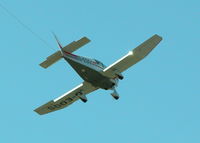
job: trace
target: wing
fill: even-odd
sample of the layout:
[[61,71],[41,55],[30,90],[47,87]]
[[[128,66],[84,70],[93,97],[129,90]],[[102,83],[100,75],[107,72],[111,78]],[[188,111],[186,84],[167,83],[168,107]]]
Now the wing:
[[141,60],[151,52],[159,43],[162,39],[163,38],[157,35],[154,35],[143,43],[131,51],[126,55],[114,63],[109,66],[105,69],[103,70],[103,74],[108,77],[112,78],[116,76],[116,73],[120,73],[124,71]]
[[[90,42],[90,40],[86,37],[81,38],[80,40],[76,41],[74,41],[69,44],[63,48],[64,51],[69,52],[71,53],[75,51],[86,44]],[[58,51],[48,57],[47,58],[45,61],[40,64],[41,67],[46,68],[47,68],[58,61],[62,58],[62,55],[60,51]]]
[[36,112],[41,115],[44,114],[58,110],[66,107],[79,99],[80,99],[80,93],[82,93],[81,96],[85,96],[85,95],[98,89],[99,88],[97,88],[93,86],[89,83],[87,82],[83,82],[83,83],[79,85],[70,91],[55,99],[56,100],[51,100],[51,101],[45,104],[34,110]]

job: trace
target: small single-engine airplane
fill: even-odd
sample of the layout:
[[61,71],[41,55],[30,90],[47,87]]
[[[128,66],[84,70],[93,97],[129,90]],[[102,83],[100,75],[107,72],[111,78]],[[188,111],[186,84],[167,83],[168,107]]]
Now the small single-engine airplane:
[[121,73],[144,58],[146,56],[157,46],[162,39],[160,36],[156,35],[153,36],[140,45],[134,49],[130,51],[123,57],[107,67],[101,62],[97,60],[84,57],[73,54],[71,53],[91,41],[85,37],[77,41],[75,41],[64,47],[63,48],[54,34],[60,50],[51,55],[45,61],[40,64],[43,68],[47,68],[62,58],[64,58],[74,69],[84,81],[84,82],[79,85],[73,89],[59,97],[41,106],[34,111],[41,115],[55,111],[63,108],[71,104],[79,99],[84,102],[87,102],[87,98],[86,95],[98,89],[112,90],[113,92],[110,94],[117,100],[119,96],[115,88],[118,84],[118,79],[122,80],[124,78]]

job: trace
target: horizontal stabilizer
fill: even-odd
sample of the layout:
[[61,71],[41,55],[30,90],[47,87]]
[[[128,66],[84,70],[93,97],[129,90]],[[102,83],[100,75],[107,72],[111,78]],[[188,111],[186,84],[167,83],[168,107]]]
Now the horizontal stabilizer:
[[[81,38],[80,40],[76,41],[74,41],[63,48],[64,51],[69,52],[71,53],[75,51],[86,44],[90,42],[90,40],[86,37]],[[50,56],[48,57],[47,58],[45,61],[40,64],[41,67],[46,68],[47,68],[58,61],[62,58],[62,55],[60,51],[58,51],[56,52]]]

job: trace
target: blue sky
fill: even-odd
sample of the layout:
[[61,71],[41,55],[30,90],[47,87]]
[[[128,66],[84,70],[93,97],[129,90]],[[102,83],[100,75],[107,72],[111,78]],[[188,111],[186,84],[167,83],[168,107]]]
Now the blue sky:
[[[9,15],[0,7],[0,15],[1,21],[0,32],[1,49],[0,56],[1,72],[0,76],[1,82],[1,99],[0,110],[1,114],[0,131],[0,142],[5,143],[25,143],[46,142],[51,143],[60,142],[81,143],[79,142],[96,143],[108,143],[112,142],[119,143],[123,142],[126,143],[200,143],[200,106],[199,102],[200,98],[200,75],[199,57],[200,49],[199,37],[200,31],[200,10],[199,8],[200,2],[196,0],[170,0],[166,1],[154,0],[103,0],[99,1],[91,0],[70,0],[66,1],[62,0],[54,1],[42,0],[44,1],[34,0],[15,0],[9,1],[1,0],[0,2],[51,46],[47,46]],[[85,104],[80,101],[65,109],[47,115],[41,116],[37,115],[33,110],[40,105],[61,95],[82,82],[82,80],[64,60],[59,62],[48,69],[43,69],[37,65],[57,49],[56,43],[50,31],[55,31],[63,46],[86,35],[92,41],[75,53],[97,59],[109,65],[148,38],[155,34],[161,35],[164,39],[157,48],[146,58],[135,66],[124,72],[125,79],[121,81],[117,90],[121,96],[120,100],[116,101],[109,95],[110,91],[99,90],[88,95],[89,101]]]

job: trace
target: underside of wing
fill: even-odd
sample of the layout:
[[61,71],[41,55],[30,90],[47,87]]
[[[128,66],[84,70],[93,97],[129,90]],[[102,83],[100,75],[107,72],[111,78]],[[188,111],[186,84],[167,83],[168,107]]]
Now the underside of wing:
[[124,71],[141,60],[149,54],[159,43],[162,39],[160,36],[156,35],[154,35],[143,43],[131,51],[129,51],[129,53],[114,63],[109,66],[105,69],[103,70],[103,74],[111,78],[115,77],[117,73],[120,73]]
[[80,99],[80,96],[84,96],[97,89],[99,89],[93,86],[90,83],[84,82],[83,83],[76,87],[70,91],[55,99],[50,101],[47,103],[34,110],[36,112],[41,115],[46,114],[50,112],[52,112],[66,107],[79,99]]

